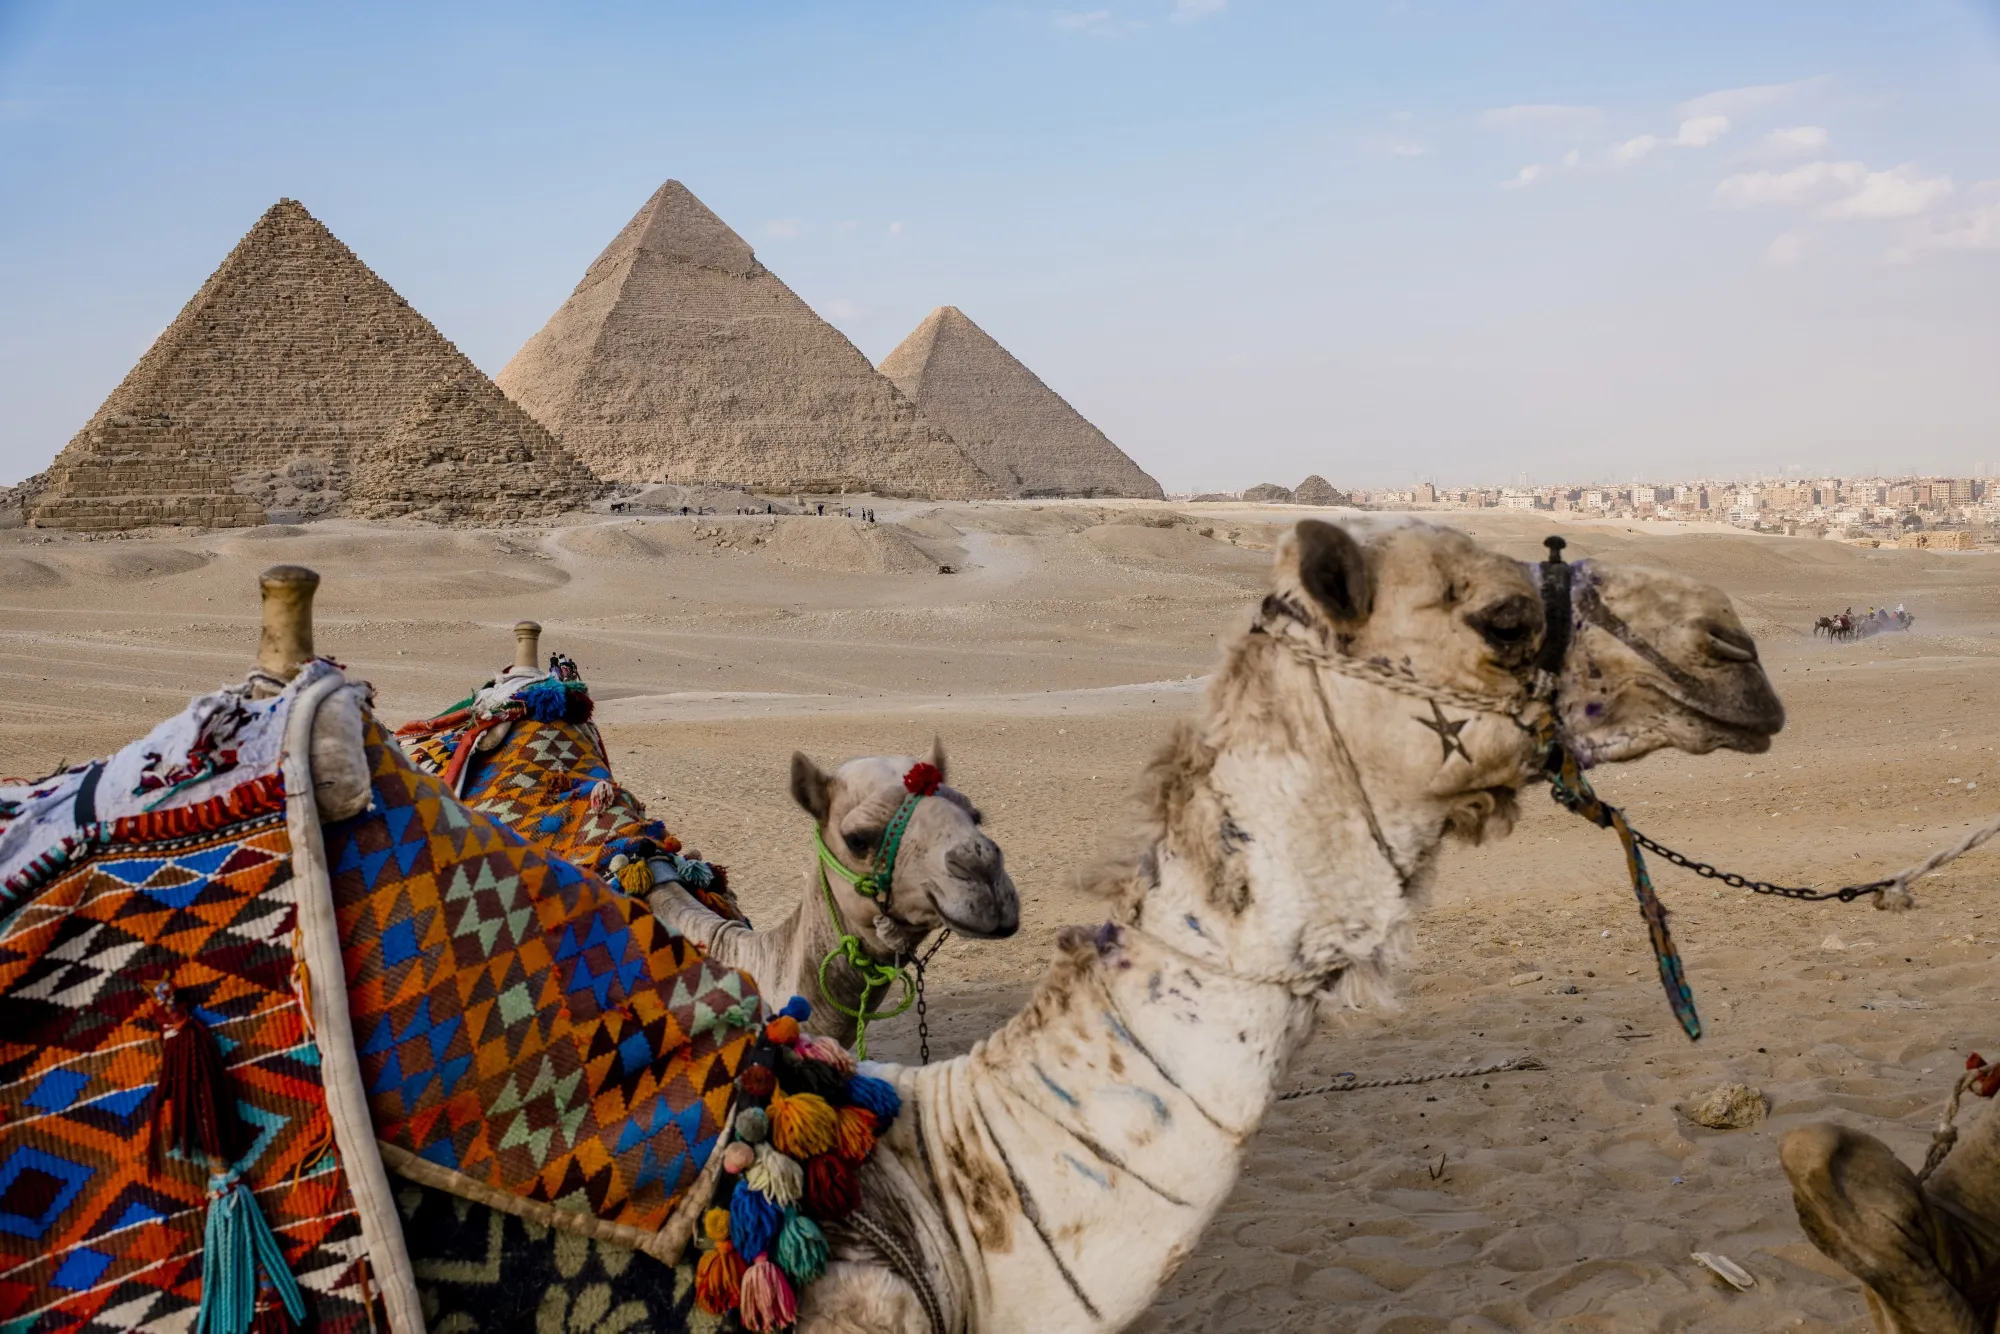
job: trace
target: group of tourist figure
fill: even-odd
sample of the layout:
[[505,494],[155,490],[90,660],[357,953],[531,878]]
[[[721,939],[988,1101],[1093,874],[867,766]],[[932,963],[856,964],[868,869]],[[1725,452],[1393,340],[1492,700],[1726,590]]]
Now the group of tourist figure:
[[1900,602],[1894,609],[1870,607],[1865,614],[1857,617],[1851,605],[1838,615],[1820,617],[1814,627],[1815,636],[1822,633],[1838,639],[1865,637],[1888,630],[1908,631],[1915,620]]

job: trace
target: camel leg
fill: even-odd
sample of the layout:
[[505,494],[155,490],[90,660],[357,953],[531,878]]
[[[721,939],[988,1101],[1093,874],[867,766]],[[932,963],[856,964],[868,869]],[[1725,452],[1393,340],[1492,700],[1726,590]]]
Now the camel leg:
[[1982,1318],[1961,1291],[1975,1287],[1982,1250],[1953,1213],[1934,1207],[1908,1168],[1876,1138],[1838,1125],[1821,1122],[1789,1133],[1780,1145],[1780,1156],[1794,1191],[1794,1200],[1803,1230],[1816,1247],[1856,1276],[1867,1288],[1870,1308],[1880,1334],[1992,1334],[1991,1311]]

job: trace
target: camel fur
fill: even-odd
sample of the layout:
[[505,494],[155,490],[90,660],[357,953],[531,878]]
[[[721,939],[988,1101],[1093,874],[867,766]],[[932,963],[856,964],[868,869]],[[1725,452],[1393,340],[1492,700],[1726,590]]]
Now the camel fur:
[[1932,1176],[1922,1183],[1879,1139],[1834,1123],[1816,1123],[1790,1132],[1780,1144],[1780,1159],[1790,1180],[1801,1225],[1811,1243],[1861,1281],[1878,1334],[1992,1334],[2000,1317],[2000,1208],[1993,1191],[2000,1178],[2000,1120],[1990,1108],[1965,1131]]
[[[714,959],[751,974],[760,992],[773,1007],[798,994],[814,1005],[806,1027],[850,1045],[855,1041],[863,978],[842,958],[828,964],[822,990],[820,964],[838,947],[840,930],[854,935],[869,958],[887,965],[910,959],[933,933],[944,926],[975,939],[1005,939],[1019,928],[1019,900],[999,846],[981,829],[981,813],[962,792],[947,785],[916,806],[904,832],[886,902],[864,897],[841,877],[829,876],[812,854],[798,905],[776,926],[756,930],[716,915],[663,874],[648,898],[657,917],[697,943]],[[906,796],[902,778],[918,761],[914,757],[880,756],[851,760],[829,775],[804,754],[794,754],[790,786],[795,799],[812,818],[828,848],[853,872],[866,872],[887,823]],[[927,762],[945,775],[949,767],[941,744],[935,738]],[[901,992],[869,997],[874,1009],[893,1008]],[[829,891],[840,918],[838,931],[826,901]]]
[[[1198,719],[1178,731],[1149,772],[1146,821],[1135,851],[1102,874],[1110,920],[1060,933],[1057,957],[1023,1011],[961,1058],[924,1067],[868,1066],[897,1085],[906,1109],[864,1175],[864,1225],[836,1230],[836,1261],[802,1301],[802,1330],[921,1334],[931,1328],[915,1289],[889,1263],[889,1248],[914,1256],[951,1332],[1110,1331],[1133,1321],[1187,1256],[1236,1181],[1246,1150],[1324,1002],[1355,1005],[1379,996],[1404,951],[1444,839],[1505,833],[1517,793],[1541,763],[1536,732],[1548,715],[1528,689],[1543,619],[1537,587],[1523,568],[1448,530],[1409,524],[1357,541],[1342,529],[1308,519],[1279,547],[1272,594],[1254,627],[1231,644]],[[1607,656],[1595,669],[1628,678],[1596,683],[1630,717],[1687,706],[1641,679],[1660,670],[1643,655]],[[1435,704],[1293,651],[1299,633],[1321,650],[1485,707]],[[1696,745],[1736,744],[1744,733],[1697,716],[1683,734]],[[1669,731],[1623,729],[1625,754]],[[1754,663],[1726,657],[1720,676],[1763,675]],[[1587,718],[1571,744],[1598,741]]]

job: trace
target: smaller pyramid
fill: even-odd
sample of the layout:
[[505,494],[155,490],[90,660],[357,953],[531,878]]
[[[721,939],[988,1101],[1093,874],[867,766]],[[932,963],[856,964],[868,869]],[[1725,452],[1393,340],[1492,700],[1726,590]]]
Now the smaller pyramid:
[[496,382],[602,476],[613,481],[740,485],[772,492],[864,491],[940,499],[971,499],[1001,494],[993,482],[856,349],[757,259],[750,246],[678,181],[668,180],[654,193],[587,269],[573,293],[500,371]]
[[477,371],[467,367],[443,374],[410,403],[389,433],[358,457],[348,495],[347,513],[366,518],[415,518],[441,523],[489,524],[552,516],[583,508],[601,488],[595,477],[558,445],[552,435]]
[[1162,487],[1073,407],[956,307],[938,307],[884,360],[879,368],[927,418],[942,427],[983,471],[1022,496],[1057,496],[1163,498]]
[[1348,497],[1330,484],[1325,478],[1314,473],[1300,483],[1293,493],[1294,502],[1302,505],[1325,506],[1343,505],[1348,503]]

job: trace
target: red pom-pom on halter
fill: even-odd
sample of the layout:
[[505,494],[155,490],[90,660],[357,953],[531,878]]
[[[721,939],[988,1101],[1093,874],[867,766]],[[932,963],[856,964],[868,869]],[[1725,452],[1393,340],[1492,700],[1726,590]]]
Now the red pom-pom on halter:
[[933,796],[943,781],[943,775],[937,767],[927,762],[918,762],[911,767],[903,778],[903,784],[909,793],[919,796]]

